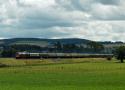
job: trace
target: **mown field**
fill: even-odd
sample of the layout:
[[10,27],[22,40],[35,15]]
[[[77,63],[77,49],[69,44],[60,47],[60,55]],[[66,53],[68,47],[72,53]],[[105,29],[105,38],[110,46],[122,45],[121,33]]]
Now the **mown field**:
[[1,67],[0,70],[0,90],[125,90],[125,64],[117,63],[119,62],[115,60],[111,61],[107,61],[106,59],[70,59],[65,60],[67,59],[60,60],[62,59],[50,60],[17,60],[10,58],[11,59],[7,58],[5,59],[1,58],[0,61],[1,64],[4,64],[8,66],[6,67]]

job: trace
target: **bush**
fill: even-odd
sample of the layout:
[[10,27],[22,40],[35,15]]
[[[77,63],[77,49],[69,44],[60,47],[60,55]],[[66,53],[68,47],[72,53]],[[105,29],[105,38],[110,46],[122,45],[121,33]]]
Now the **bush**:
[[8,67],[8,65],[0,63],[0,67]]
[[125,46],[121,46],[119,47],[115,50],[114,54],[117,59],[121,61],[121,63],[123,63],[125,58]]
[[107,57],[107,60],[110,61],[112,60],[112,57]]

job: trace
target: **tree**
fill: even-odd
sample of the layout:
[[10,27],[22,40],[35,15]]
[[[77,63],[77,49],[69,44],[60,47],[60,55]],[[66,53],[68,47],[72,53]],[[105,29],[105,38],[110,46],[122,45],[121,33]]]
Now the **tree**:
[[35,52],[33,51],[37,52],[38,50],[38,52],[42,50],[42,48],[40,46],[27,44],[13,44],[15,45],[11,45],[10,48],[13,49],[17,50],[18,51],[22,51]]
[[58,42],[54,43],[54,46],[56,50],[57,51],[55,52],[60,51],[62,50],[62,46],[61,42],[57,41]]
[[91,41],[86,45],[88,45],[88,49],[89,47],[92,51],[97,52],[99,52],[103,50],[104,50],[104,46],[101,44],[97,42]]
[[1,54],[3,58],[4,57],[15,57],[15,55],[17,51],[18,50],[12,49],[8,49],[10,50],[3,50]]
[[78,46],[74,44],[64,44],[63,47],[64,52],[76,52],[78,50]]
[[120,47],[116,49],[114,53],[116,58],[122,62],[120,63],[123,63],[125,58],[125,46],[120,46]]

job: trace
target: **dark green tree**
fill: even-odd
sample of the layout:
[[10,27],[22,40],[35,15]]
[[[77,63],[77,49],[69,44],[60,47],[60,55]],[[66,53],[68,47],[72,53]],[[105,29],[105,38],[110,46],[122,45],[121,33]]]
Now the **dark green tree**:
[[55,46],[56,52],[57,52],[62,50],[62,46],[61,42],[57,41],[58,42],[54,43],[54,48]]
[[17,51],[18,50],[13,49],[9,49],[7,50],[3,50],[1,54],[3,58],[4,57],[15,57],[15,55]]
[[120,63],[123,63],[125,58],[125,46],[120,46],[120,47],[116,49],[114,53],[116,58],[122,62]]
[[98,52],[99,52],[103,50],[104,50],[104,46],[102,44],[92,41],[88,43],[87,44],[89,49],[90,47],[91,51]]

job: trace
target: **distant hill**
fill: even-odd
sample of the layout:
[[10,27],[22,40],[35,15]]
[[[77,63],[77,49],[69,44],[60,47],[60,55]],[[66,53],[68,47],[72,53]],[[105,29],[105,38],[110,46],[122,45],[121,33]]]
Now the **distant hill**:
[[84,39],[72,38],[58,39],[47,39],[33,38],[14,38],[12,39],[6,39],[0,40],[0,45],[5,45],[20,44],[26,44],[37,45],[41,46],[42,44],[44,46],[50,44],[50,43],[54,43],[59,42],[63,44],[81,44],[82,43],[87,44],[87,43],[91,41],[89,40]]
[[[77,53],[101,53],[112,54],[112,51],[117,47],[122,46],[124,45],[125,47],[125,43],[121,42],[112,42],[108,41],[102,42],[97,42],[96,44],[94,43],[90,40],[85,39],[73,38],[57,39],[48,39],[32,38],[15,38],[11,39],[4,39],[0,40],[0,49],[1,53],[3,50],[5,53],[5,54],[2,54],[3,57],[5,55],[5,57],[10,55],[10,56],[14,56],[15,54],[14,52],[24,51],[33,52],[53,52],[74,53],[74,52]],[[99,45],[99,47],[98,49],[97,45]],[[100,48],[101,47],[102,45],[102,48]],[[91,42],[93,43],[89,43]],[[7,53],[5,52],[9,52]],[[58,43],[59,42],[61,43]],[[97,44],[98,43],[100,44]],[[92,45],[93,44],[93,47]]]
[[[26,44],[35,45],[43,47],[47,46],[51,44],[53,44],[57,42],[59,42],[63,44],[86,44],[91,41],[91,40],[76,38],[71,38],[57,39],[47,39],[33,38],[14,38],[12,39],[4,39],[0,40],[0,46],[4,46],[2,45],[6,46],[16,44]],[[110,45],[119,44],[125,44],[125,43],[121,42],[117,42],[105,41],[106,42],[99,41],[101,42],[97,42],[104,45],[107,45],[112,44]]]

